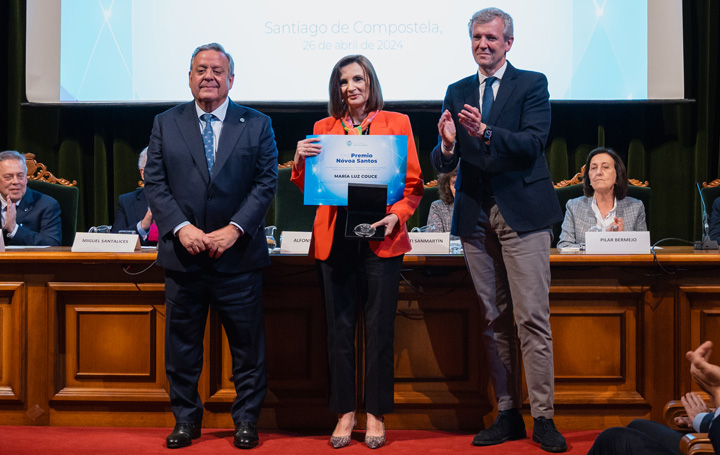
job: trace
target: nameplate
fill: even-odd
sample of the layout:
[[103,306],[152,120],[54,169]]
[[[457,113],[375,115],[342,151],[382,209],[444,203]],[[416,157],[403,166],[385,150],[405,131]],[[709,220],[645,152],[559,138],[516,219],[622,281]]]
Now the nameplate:
[[440,233],[409,232],[409,236],[412,248],[408,254],[415,255],[449,254],[450,250],[450,232]]
[[73,252],[133,252],[141,249],[139,237],[137,234],[90,233],[77,232],[71,250]]
[[650,254],[650,235],[649,231],[641,231],[633,232],[622,231],[618,232],[587,232],[585,235],[585,248],[586,254]]
[[290,231],[282,231],[282,238],[280,250],[281,253],[292,254],[297,254],[308,255],[312,232]]

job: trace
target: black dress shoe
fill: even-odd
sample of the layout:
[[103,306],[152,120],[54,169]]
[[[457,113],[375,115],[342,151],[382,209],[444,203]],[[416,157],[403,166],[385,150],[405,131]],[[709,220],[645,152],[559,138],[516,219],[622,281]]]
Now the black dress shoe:
[[236,429],[234,437],[234,445],[239,448],[244,449],[250,449],[256,447],[259,441],[256,425],[253,423],[245,421],[246,422],[241,422],[236,425]]
[[542,418],[534,418],[533,441],[540,443],[543,450],[550,452],[565,452],[567,448],[566,440],[559,432],[556,428],[552,419]]
[[166,439],[167,448],[173,449],[190,446],[193,439],[198,439],[201,435],[201,424],[183,423],[177,423],[172,432]]
[[526,437],[525,425],[522,417],[517,409],[512,409],[505,411],[500,411],[494,423],[488,428],[479,432],[473,440],[473,445],[478,446],[486,446],[499,444],[509,440],[518,440]]

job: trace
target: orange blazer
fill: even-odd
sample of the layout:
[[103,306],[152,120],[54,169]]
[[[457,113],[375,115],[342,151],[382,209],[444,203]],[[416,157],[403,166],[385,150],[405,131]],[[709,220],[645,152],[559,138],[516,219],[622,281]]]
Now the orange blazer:
[[[407,231],[406,222],[418,206],[423,194],[423,180],[411,127],[408,116],[403,114],[385,111],[380,111],[370,125],[370,135],[406,135],[408,139],[406,182],[403,198],[394,204],[387,206],[387,214],[392,213],[398,215],[399,221],[394,230],[382,241],[370,241],[369,245],[378,257],[391,257],[400,255],[410,251],[411,247]],[[309,255],[320,260],[326,260],[330,254],[337,215],[337,206],[319,206],[315,217]],[[328,134],[345,135],[344,130],[339,119],[328,117],[315,123],[313,133],[317,135]],[[304,159],[299,166],[293,165],[291,180],[304,192]]]

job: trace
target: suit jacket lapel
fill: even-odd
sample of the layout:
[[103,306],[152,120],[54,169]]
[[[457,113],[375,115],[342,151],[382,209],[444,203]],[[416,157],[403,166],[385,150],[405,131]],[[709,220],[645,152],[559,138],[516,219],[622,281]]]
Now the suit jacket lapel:
[[480,108],[479,82],[479,78],[477,72],[469,85],[467,85],[463,91],[463,100],[464,104],[468,104]]
[[184,105],[184,108],[176,118],[176,123],[195,166],[199,168],[203,179],[207,184],[209,177],[201,133],[200,132],[199,122],[195,108],[195,102],[193,101]]
[[508,62],[505,72],[501,81],[497,95],[492,106],[490,118],[483,122],[493,125],[495,124],[506,103],[510,98],[517,84],[516,77],[517,73],[514,67]]
[[223,126],[213,167],[213,175],[219,173],[233,151],[240,137],[244,132],[246,125],[246,120],[244,117],[246,109],[230,101]]
[[31,211],[34,207],[35,203],[35,197],[33,192],[28,188],[25,194],[16,208],[16,222],[21,225],[23,221],[26,217]]
[[135,209],[135,214],[138,220],[142,220],[145,216],[147,212],[148,208],[147,200],[143,190],[137,192],[136,198]]

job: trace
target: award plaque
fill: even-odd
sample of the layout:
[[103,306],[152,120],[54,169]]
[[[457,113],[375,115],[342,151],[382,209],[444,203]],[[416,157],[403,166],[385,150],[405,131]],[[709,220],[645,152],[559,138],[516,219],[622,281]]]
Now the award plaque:
[[407,168],[407,135],[363,135],[353,136],[331,135],[307,136],[320,139],[322,153],[305,159],[304,205],[325,205],[348,206],[348,185],[353,183],[386,186],[386,205],[391,205],[402,199],[404,193]]
[[346,238],[350,238],[358,240],[383,240],[385,235],[385,229],[384,225],[373,229],[372,224],[383,219],[386,215],[387,186],[381,185],[350,183],[348,186],[348,197],[346,231],[345,234]]

